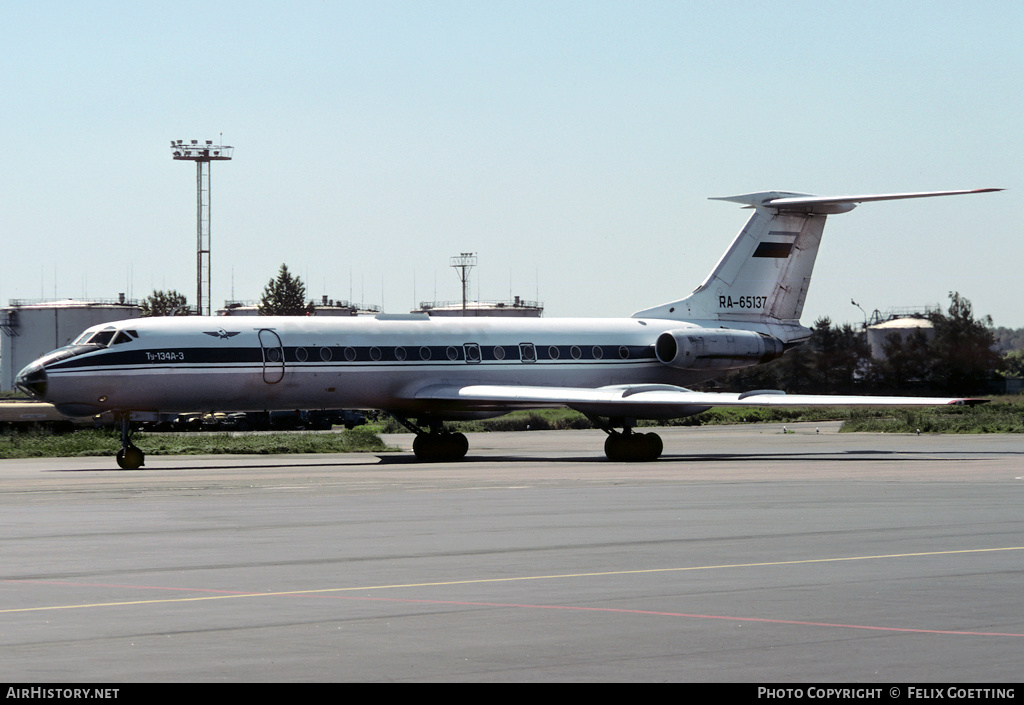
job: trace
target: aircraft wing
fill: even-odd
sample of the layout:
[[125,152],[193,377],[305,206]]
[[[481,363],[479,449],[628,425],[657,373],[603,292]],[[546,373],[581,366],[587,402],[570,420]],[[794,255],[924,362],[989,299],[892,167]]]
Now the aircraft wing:
[[760,390],[741,393],[719,393],[697,392],[670,385],[646,384],[593,388],[487,385],[442,385],[426,387],[416,394],[416,400],[436,402],[440,408],[467,410],[493,410],[538,408],[566,406],[590,414],[606,416],[634,416],[640,418],[670,418],[694,414],[714,406],[786,406],[795,407],[818,406],[856,406],[860,407],[962,405],[974,405],[988,400],[954,398],[788,394],[772,390]]

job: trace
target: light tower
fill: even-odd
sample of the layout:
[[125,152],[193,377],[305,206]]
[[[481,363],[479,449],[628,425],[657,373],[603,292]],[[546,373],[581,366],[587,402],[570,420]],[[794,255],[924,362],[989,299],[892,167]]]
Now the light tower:
[[211,284],[210,261],[210,162],[215,161],[226,161],[232,159],[233,147],[213,144],[212,140],[206,140],[204,144],[199,144],[198,140],[191,140],[188,145],[182,140],[171,140],[172,159],[181,161],[194,161],[196,165],[197,205],[197,283],[196,310],[199,315],[210,315]]
[[466,315],[468,292],[469,271],[477,264],[477,260],[476,253],[461,253],[459,256],[451,257],[450,266],[456,270],[462,284],[462,316]]

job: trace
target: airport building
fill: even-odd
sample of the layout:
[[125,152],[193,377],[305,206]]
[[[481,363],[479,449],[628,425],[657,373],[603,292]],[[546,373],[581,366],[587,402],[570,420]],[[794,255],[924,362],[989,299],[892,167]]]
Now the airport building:
[[8,307],[0,309],[0,391],[14,390],[14,380],[18,372],[33,361],[50,351],[70,343],[87,328],[97,324],[140,317],[141,309],[137,302],[126,300],[123,294],[116,300],[12,300]]
[[464,306],[461,301],[451,302],[421,302],[420,307],[411,313],[425,313],[431,316],[448,317],[530,317],[534,318],[541,317],[543,310],[543,303],[524,300],[516,295],[512,301],[467,301]]
[[[375,315],[382,312],[380,307],[362,304],[357,304],[347,301],[330,299],[325,294],[320,302],[310,301],[309,306],[311,311],[310,315],[323,316],[342,316]],[[259,316],[259,303],[255,301],[226,301],[224,307],[216,311],[216,315],[223,316]]]

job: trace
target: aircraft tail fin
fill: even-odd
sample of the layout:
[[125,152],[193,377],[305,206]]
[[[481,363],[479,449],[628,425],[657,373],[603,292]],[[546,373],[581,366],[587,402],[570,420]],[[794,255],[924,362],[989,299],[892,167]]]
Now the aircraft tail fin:
[[714,199],[739,203],[755,211],[718,263],[701,285],[686,298],[637,312],[632,317],[751,323],[769,323],[800,327],[799,323],[827,216],[847,212],[863,202],[991,192],[1002,189],[975,189],[969,190],[833,197],[774,191],[754,193]]

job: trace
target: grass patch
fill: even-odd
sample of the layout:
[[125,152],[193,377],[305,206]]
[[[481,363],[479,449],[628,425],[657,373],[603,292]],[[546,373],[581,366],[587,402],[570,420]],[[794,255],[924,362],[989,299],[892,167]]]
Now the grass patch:
[[916,409],[899,409],[851,412],[851,418],[842,425],[841,432],[907,433],[947,433],[970,434],[997,433],[1024,433],[1024,406],[1019,402],[996,402],[974,407],[960,407],[952,406]]
[[[754,423],[785,423],[843,421],[842,432],[929,433],[1024,433],[1024,396],[997,397],[992,403],[972,407],[962,406],[940,406],[909,409],[890,408],[812,407],[717,407],[694,416],[662,421],[642,420],[637,425],[641,427],[672,426],[700,426]],[[467,432],[594,428],[587,418],[578,412],[562,409],[517,412],[493,419],[450,424],[452,429]],[[396,425],[393,433],[406,430]]]
[[[446,422],[445,427],[450,430],[464,433],[502,431],[589,429],[594,427],[583,414],[569,409],[546,409],[529,411],[516,411],[495,418],[469,421]],[[378,433],[407,433],[408,429],[389,416],[385,416],[378,423],[372,423],[367,426]]]
[[803,422],[844,421],[850,417],[851,412],[849,408],[835,407],[717,407],[693,416],[659,422],[645,422],[645,424],[664,426],[695,426],[741,424],[746,423],[792,423]]
[[991,403],[972,407],[964,406],[945,406],[906,408],[863,408],[841,407],[783,408],[748,408],[726,407],[716,408],[695,416],[668,422],[672,425],[706,425],[740,423],[782,423],[843,421],[841,432],[916,433],[1024,433],[1024,399],[1015,396],[997,398]]
[[[330,433],[304,433],[300,432],[238,435],[215,433],[176,434],[172,433],[136,433],[132,441],[148,455],[262,454],[379,452],[398,449],[388,447],[370,428],[360,427],[354,429]],[[84,430],[63,434],[53,434],[45,431],[17,432],[0,434],[0,458],[113,456],[120,447],[120,433],[112,430]]]
[[518,411],[496,418],[465,422],[459,422],[453,425],[463,432],[551,430],[589,429],[594,427],[590,421],[581,413],[568,409],[549,409],[532,411]]

